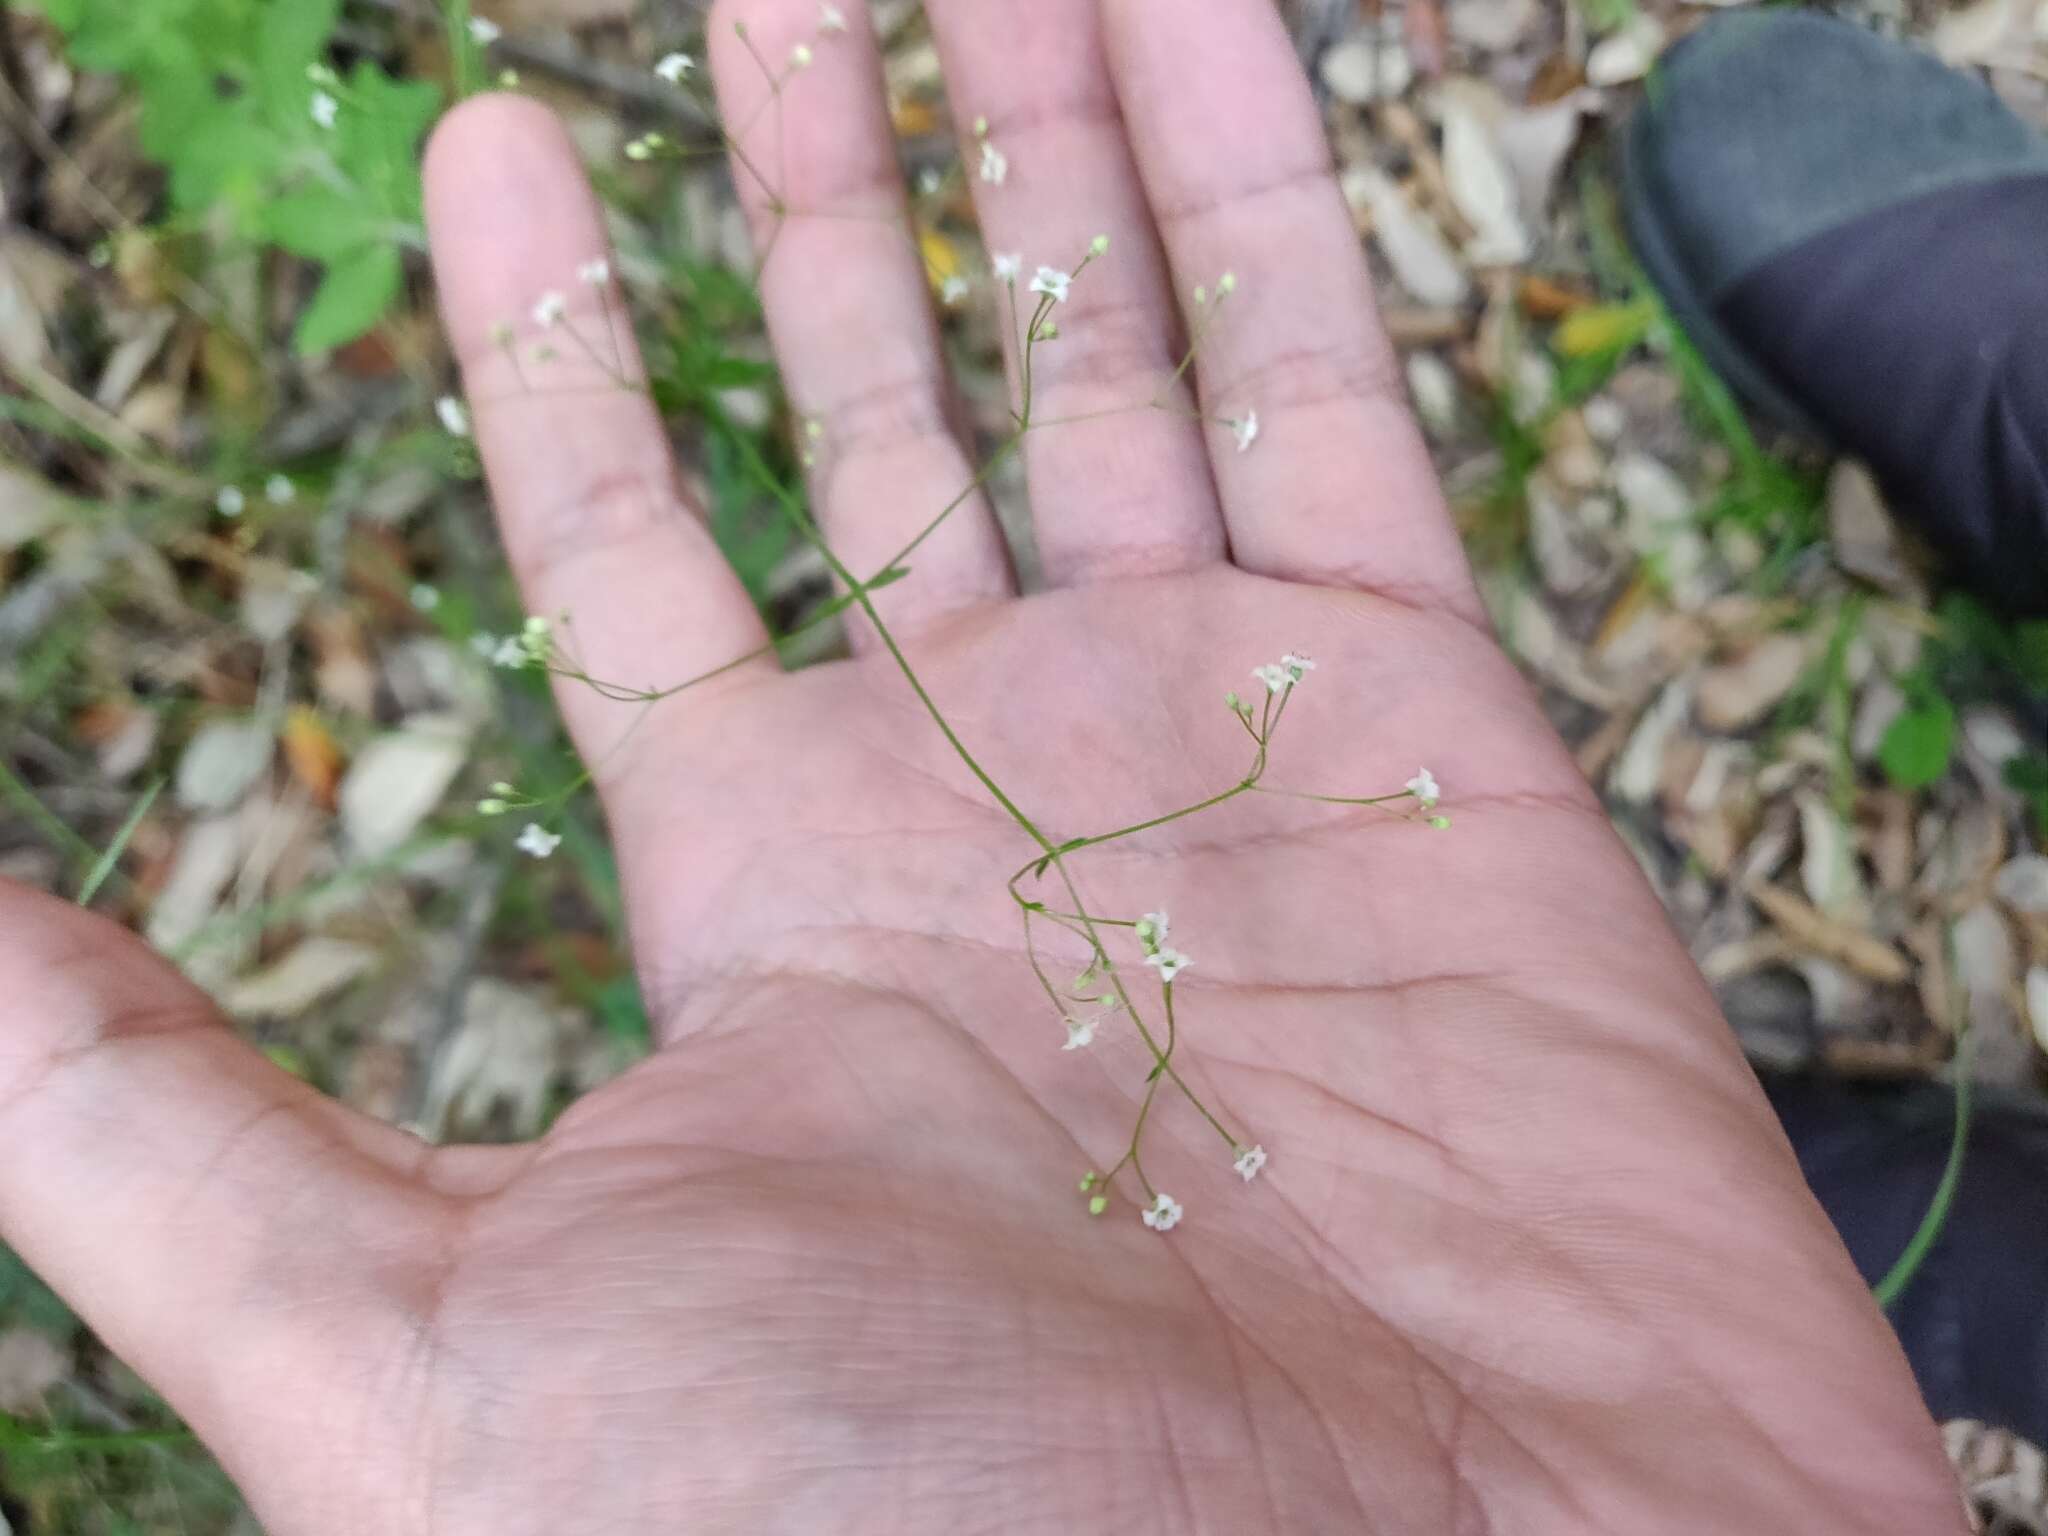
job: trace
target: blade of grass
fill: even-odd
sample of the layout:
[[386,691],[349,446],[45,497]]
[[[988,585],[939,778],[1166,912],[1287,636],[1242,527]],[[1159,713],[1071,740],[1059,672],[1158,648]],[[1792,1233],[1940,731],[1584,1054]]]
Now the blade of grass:
[[94,863],[81,887],[76,899],[79,906],[88,906],[101,887],[112,873],[143,820],[165,786],[165,780],[160,779],[148,788],[124,822],[111,843]]

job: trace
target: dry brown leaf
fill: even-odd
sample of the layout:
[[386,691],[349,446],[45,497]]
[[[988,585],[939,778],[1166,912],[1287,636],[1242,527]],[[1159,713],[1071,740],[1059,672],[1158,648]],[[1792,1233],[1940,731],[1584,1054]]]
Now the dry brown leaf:
[[1778,634],[1765,637],[1733,660],[1708,669],[1701,677],[1698,695],[1698,716],[1703,727],[1718,732],[1740,731],[1762,720],[1792,689],[1806,670],[1810,652],[1809,643],[1802,635]]
[[220,991],[220,1002],[227,1012],[238,1018],[290,1018],[298,1016],[372,972],[381,963],[381,952],[374,947],[317,935],[301,942],[274,963],[251,975],[237,979]]
[[1895,947],[1864,931],[1830,919],[1800,897],[1760,880],[1747,887],[1746,893],[1766,917],[1796,946],[1837,960],[1873,980],[1886,983],[1902,983],[1912,974],[1909,962]]

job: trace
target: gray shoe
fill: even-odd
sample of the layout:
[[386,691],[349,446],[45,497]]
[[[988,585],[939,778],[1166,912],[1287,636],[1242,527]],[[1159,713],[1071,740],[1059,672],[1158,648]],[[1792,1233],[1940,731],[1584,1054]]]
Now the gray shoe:
[[2048,145],[1977,82],[1910,48],[1810,12],[1770,11],[1721,15],[1670,52],[1628,128],[1624,145],[1624,207],[1637,254],[1682,326],[1731,385],[1780,422],[1812,431],[1873,464],[1897,509],[1949,558],[1958,576],[2006,609],[2048,613]]

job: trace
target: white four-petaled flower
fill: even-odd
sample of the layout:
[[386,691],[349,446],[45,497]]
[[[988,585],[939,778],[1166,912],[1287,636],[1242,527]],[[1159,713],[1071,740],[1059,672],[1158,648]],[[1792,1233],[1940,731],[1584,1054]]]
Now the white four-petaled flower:
[[1077,1019],[1068,1015],[1064,1020],[1068,1033],[1068,1038],[1062,1049],[1068,1051],[1085,1048],[1094,1042],[1097,1019]]
[[688,53],[673,52],[666,55],[655,65],[654,72],[658,77],[672,85],[678,84],[695,69],[695,61]]
[[267,500],[274,505],[288,505],[296,499],[297,489],[293,481],[283,474],[274,474],[266,481],[265,492]]
[[991,259],[991,271],[996,280],[1003,282],[1013,282],[1021,275],[1022,257],[1020,253],[994,253]]
[[1171,983],[1179,973],[1191,963],[1190,957],[1175,949],[1162,945],[1153,953],[1147,956],[1145,963],[1158,970],[1162,983]]
[[1174,1227],[1182,1219],[1183,1207],[1164,1192],[1157,1192],[1153,1205],[1142,1213],[1144,1224],[1155,1231],[1164,1232]]
[[1270,693],[1277,695],[1283,692],[1295,681],[1295,676],[1282,664],[1269,664],[1253,669],[1252,675],[1269,689]]
[[1048,266],[1039,266],[1029,286],[1031,292],[1047,296],[1056,304],[1066,302],[1073,277],[1068,273]]
[[1136,935],[1149,953],[1166,944],[1170,931],[1170,916],[1165,910],[1145,913],[1135,928]]
[[981,145],[981,153],[979,173],[981,180],[986,183],[1000,186],[1005,182],[1008,172],[1008,158],[990,142],[984,139]]
[[1416,776],[1403,786],[1426,809],[1434,807],[1440,798],[1440,787],[1428,767],[1422,767]]
[[1257,410],[1250,410],[1242,417],[1235,420],[1230,423],[1237,451],[1241,454],[1247,451],[1257,439],[1260,433],[1260,424]]
[[1232,1167],[1246,1183],[1252,1182],[1269,1159],[1262,1146],[1254,1146],[1247,1149],[1241,1149]]
[[550,291],[543,294],[536,303],[533,312],[533,318],[536,324],[544,328],[554,327],[563,320],[567,312],[567,301],[563,294],[557,291]]
[[515,842],[516,849],[537,859],[545,859],[551,856],[562,841],[561,835],[549,832],[537,823],[528,822]]
[[473,16],[468,23],[468,30],[473,40],[480,46],[488,46],[498,41],[502,36],[502,28],[495,23],[481,16]]
[[240,516],[246,508],[246,495],[239,487],[231,485],[222,487],[215,500],[215,506],[218,513],[225,517],[232,518]]
[[312,97],[309,106],[310,115],[315,125],[322,129],[331,129],[335,126],[340,105],[335,97],[324,91],[316,91]]
[[454,437],[465,438],[469,436],[471,429],[468,411],[462,401],[453,395],[440,397],[436,404],[436,412],[444,430]]
[[599,257],[583,264],[578,270],[579,280],[587,286],[601,287],[610,281],[611,269],[609,261],[603,257]]

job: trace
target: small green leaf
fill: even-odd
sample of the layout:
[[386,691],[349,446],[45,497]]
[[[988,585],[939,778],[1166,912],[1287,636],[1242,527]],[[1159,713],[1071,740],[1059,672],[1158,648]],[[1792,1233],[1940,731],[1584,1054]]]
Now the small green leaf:
[[1879,748],[1880,763],[1893,785],[1903,790],[1918,790],[1935,782],[1947,772],[1953,751],[1956,721],[1954,708],[1945,697],[1930,694],[1901,713],[1886,731]]
[[399,292],[403,268],[396,248],[385,246],[367,248],[331,265],[297,327],[293,346],[302,355],[315,354],[355,339],[374,326]]

